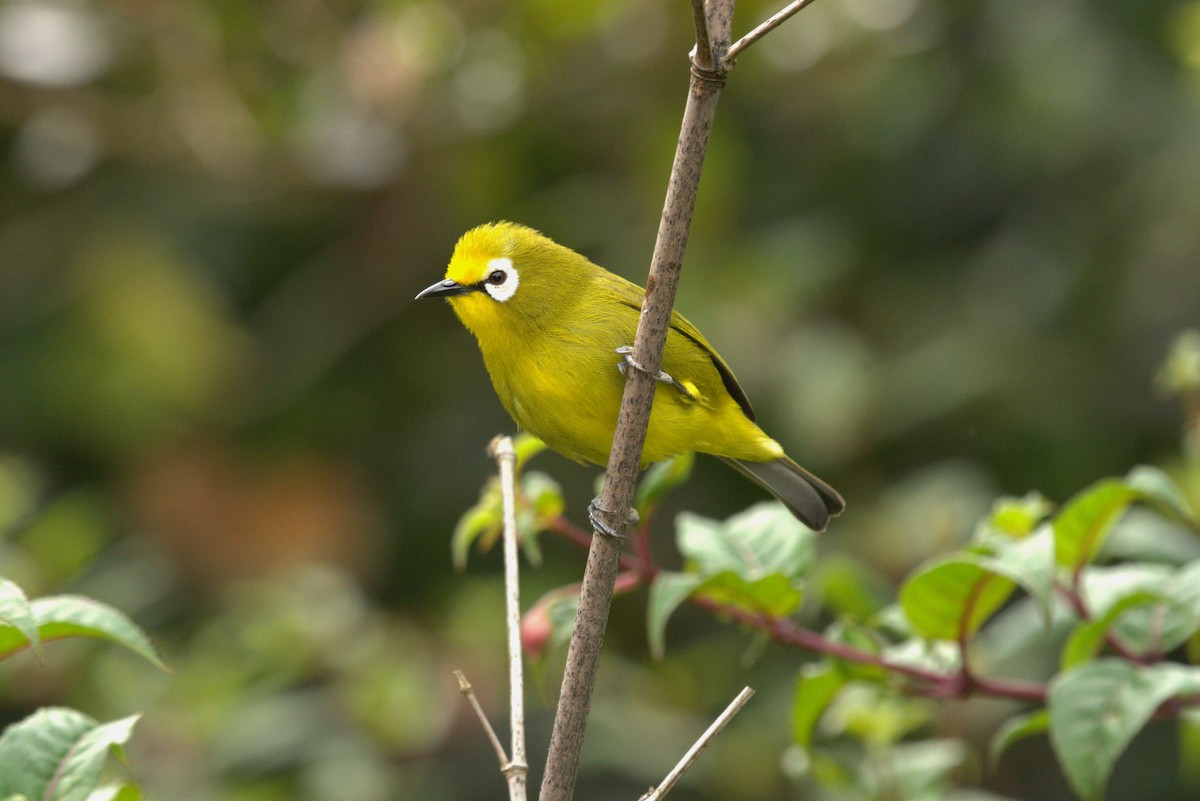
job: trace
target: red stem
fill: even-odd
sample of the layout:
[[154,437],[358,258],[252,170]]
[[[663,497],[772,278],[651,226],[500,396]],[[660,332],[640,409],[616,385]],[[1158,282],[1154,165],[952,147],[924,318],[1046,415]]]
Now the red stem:
[[[1046,699],[1046,685],[1037,683],[977,677],[964,670],[949,674],[889,660],[877,654],[833,640],[801,626],[789,618],[775,618],[718,602],[705,597],[694,597],[689,600],[700,607],[765,633],[776,641],[858,664],[877,666],[893,673],[909,677],[923,685],[909,688],[912,693],[932,697],[964,698],[973,694],[1043,703]],[[635,583],[648,583],[659,573],[659,568],[638,555],[623,552],[620,565],[626,572],[621,574],[623,591],[632,589]],[[564,518],[559,518],[549,527],[586,548],[592,536]],[[642,539],[642,528],[649,532],[649,514],[635,537],[635,548]],[[644,540],[648,549],[648,532]]]

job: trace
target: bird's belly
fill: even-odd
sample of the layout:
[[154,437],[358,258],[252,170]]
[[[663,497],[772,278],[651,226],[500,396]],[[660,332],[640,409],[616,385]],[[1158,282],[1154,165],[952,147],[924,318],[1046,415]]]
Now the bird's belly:
[[541,358],[517,358],[500,371],[490,369],[497,392],[509,412],[520,427],[545,441],[551,448],[576,461],[605,464],[610,450],[620,399],[622,384],[614,356],[611,367],[612,377],[583,359],[564,364],[552,355]]
[[[553,382],[531,381],[512,392],[510,412],[521,427],[543,440],[553,449],[574,460],[604,465],[609,457],[625,381],[613,366],[615,378],[593,374],[588,381],[558,380]],[[641,462],[645,464],[664,460],[684,452],[697,451],[711,452],[715,434],[708,410],[700,404],[681,402],[674,387],[660,385],[657,389]]]
[[[485,356],[498,396],[519,426],[543,440],[549,447],[576,461],[605,465],[609,457],[625,381],[617,367],[618,357],[607,350],[591,359],[591,353],[566,353],[573,358],[564,359],[562,349],[533,358],[528,351]],[[763,442],[778,448],[746,417],[731,399],[705,397],[695,400],[686,400],[675,386],[656,384],[655,397],[641,461],[643,465],[664,460],[685,452],[701,452],[755,458]]]

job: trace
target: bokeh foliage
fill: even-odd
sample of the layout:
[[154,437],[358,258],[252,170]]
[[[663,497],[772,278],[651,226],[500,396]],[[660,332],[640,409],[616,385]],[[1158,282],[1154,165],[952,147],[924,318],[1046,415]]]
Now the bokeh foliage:
[[[494,557],[475,558],[465,575],[451,571],[450,533],[490,472],[484,445],[511,425],[494,399],[473,344],[446,309],[409,300],[440,275],[457,234],[481,221],[505,217],[532,225],[636,281],[645,274],[684,96],[691,21],[686,6],[661,0],[281,2],[25,0],[0,6],[0,569],[33,595],[82,591],[124,610],[150,631],[176,674],[162,676],[125,654],[51,643],[57,658],[3,666],[0,703],[14,721],[42,703],[70,703],[105,721],[145,710],[129,749],[150,794],[185,799],[492,798],[498,783],[482,738],[462,710],[449,670],[462,667],[496,711],[502,707],[503,668]],[[1037,490],[1058,503],[1100,478],[1148,461],[1172,466],[1182,426],[1177,402],[1155,391],[1155,375],[1175,336],[1200,314],[1200,3],[1127,0],[821,0],[744,56],[720,104],[678,303],[733,365],[767,429],[846,494],[851,510],[819,544],[829,594],[866,609],[918,563],[966,542],[996,496]],[[642,597],[626,596],[617,605],[580,798],[636,797],[743,683],[760,693],[679,798],[775,798],[798,794],[785,744],[799,658],[684,610],[673,618],[665,661],[648,663]],[[684,508],[721,520],[761,498],[752,486],[701,458],[691,483],[666,501],[661,521]],[[1055,797],[1065,792],[1042,745],[1017,745],[997,788],[1016,796]],[[582,561],[573,546],[545,540],[544,569],[527,573],[529,600],[580,575]],[[984,742],[997,715],[971,703],[922,726]],[[594,473],[545,454],[536,466],[561,483],[573,510],[592,497]],[[932,741],[909,764],[944,764],[957,746]],[[741,31],[775,7],[746,0],[737,8]],[[654,543],[664,564],[680,564],[667,529]],[[1145,798],[1117,769],[1111,797]],[[1148,774],[1164,749],[1133,746]],[[930,716],[894,709],[896,729]],[[530,735],[545,738],[546,711],[538,708]]]

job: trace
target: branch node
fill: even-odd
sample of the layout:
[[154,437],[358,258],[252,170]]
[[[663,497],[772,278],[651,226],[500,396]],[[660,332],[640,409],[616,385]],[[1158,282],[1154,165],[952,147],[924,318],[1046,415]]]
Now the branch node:
[[701,81],[711,85],[719,89],[724,87],[727,81],[728,73],[732,63],[718,62],[721,66],[712,68],[704,67],[693,58],[690,69],[691,73],[694,77]]
[[506,460],[511,460],[515,461],[516,457],[515,449],[511,437],[504,435],[496,435],[489,443],[487,447],[487,452],[490,457],[497,461]]

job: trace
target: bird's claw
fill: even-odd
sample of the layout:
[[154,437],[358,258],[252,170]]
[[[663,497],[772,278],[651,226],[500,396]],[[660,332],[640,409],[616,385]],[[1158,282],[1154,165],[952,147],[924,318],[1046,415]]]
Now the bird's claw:
[[615,349],[615,353],[622,357],[617,366],[623,377],[628,377],[628,369],[632,368],[638,371],[649,375],[657,381],[673,386],[689,401],[693,401],[697,398],[691,390],[668,373],[662,370],[650,371],[632,357],[633,346],[622,346]]
[[626,523],[619,531],[604,520],[605,516],[613,514],[611,510],[606,509],[600,505],[600,498],[596,497],[590,503],[588,509],[589,520],[595,531],[610,538],[620,540],[624,539],[623,529],[628,526],[636,526],[640,521],[640,517],[636,509],[630,508]]

